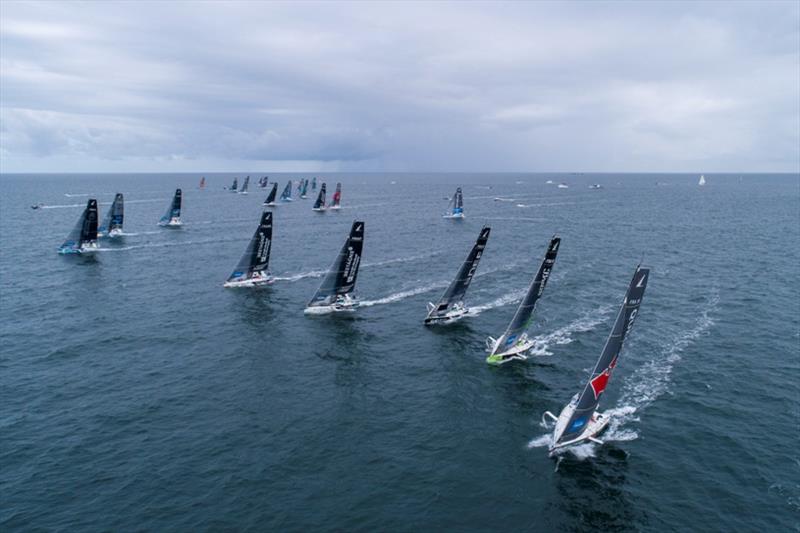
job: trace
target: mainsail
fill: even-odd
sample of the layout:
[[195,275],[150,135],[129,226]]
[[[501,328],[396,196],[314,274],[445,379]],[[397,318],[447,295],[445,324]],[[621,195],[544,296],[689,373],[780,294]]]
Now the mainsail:
[[292,190],[292,183],[290,180],[285,187],[281,195],[280,199],[283,201],[290,201],[292,200],[291,196]]
[[561,241],[560,237],[553,236],[549,244],[547,251],[538,271],[532,281],[525,296],[516,311],[504,334],[495,343],[490,357],[511,350],[521,339],[524,343],[525,338],[524,334],[528,328],[537,302],[543,292],[549,278],[557,256]]
[[179,222],[181,214],[182,196],[182,192],[179,187],[175,192],[174,196],[167,211],[160,219],[160,223],[164,224],[176,222]]
[[238,178],[235,177],[231,186],[229,190],[233,192],[236,192],[238,188]]
[[59,249],[59,253],[80,253],[84,247],[95,245],[97,240],[98,214],[96,199],[89,199],[87,205],[77,223]]
[[123,220],[124,216],[124,210],[123,197],[122,193],[117,193],[114,200],[105,217],[102,223],[98,228],[98,233],[109,235],[113,232],[117,233],[122,231]]
[[332,203],[331,207],[334,208],[338,208],[340,207],[341,195],[341,184],[339,181],[336,186],[336,189],[334,194],[332,198]]
[[241,189],[239,192],[245,195],[248,191],[250,177],[248,174],[245,179]]
[[265,176],[261,178],[260,177],[259,184],[261,188],[266,188],[268,183],[268,176]]
[[277,182],[272,184],[274,185],[273,186],[264,203],[264,205],[270,205],[274,204],[276,198],[277,192],[277,186],[278,188]]
[[200,183],[199,184],[199,188],[203,189],[205,186],[206,182],[205,177],[201,177]]
[[317,179],[318,178],[314,177],[312,179],[312,191],[316,191],[317,187]]
[[319,193],[313,207],[314,210],[325,210],[326,192],[326,185],[324,182],[321,186]]
[[307,192],[309,181],[310,180],[304,179],[306,180],[302,180],[302,186],[300,195],[302,199],[307,197]]
[[438,317],[444,317],[451,308],[455,305],[463,305],[463,299],[477,268],[490,234],[491,228],[485,225],[481,230],[477,239],[474,245],[459,269],[457,274],[440,299],[431,309],[426,320],[435,319]]
[[271,211],[263,211],[259,225],[249,243],[245,251],[234,270],[227,281],[231,282],[248,280],[255,277],[260,279],[264,274],[268,274],[268,266],[270,254],[272,237],[272,230],[273,226],[272,215]]
[[607,340],[600,357],[589,378],[583,390],[575,401],[575,407],[574,412],[566,424],[563,433],[556,439],[556,445],[570,441],[580,437],[586,426],[596,411],[600,397],[605,389],[610,378],[611,373],[615,367],[625,339],[633,325],[639,309],[649,276],[649,269],[637,267],[629,286],[610,335]]
[[364,232],[364,221],[354,221],[350,234],[322,282],[319,288],[309,303],[308,307],[328,306],[332,304],[337,296],[349,294],[354,289],[363,248]]

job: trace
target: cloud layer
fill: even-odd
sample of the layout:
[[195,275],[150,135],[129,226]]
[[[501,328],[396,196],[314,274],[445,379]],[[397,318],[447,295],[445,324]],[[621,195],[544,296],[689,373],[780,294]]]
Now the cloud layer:
[[796,2],[754,3],[284,3],[251,2],[17,3],[0,3],[0,165],[3,171],[154,171],[262,169],[441,171],[800,171],[800,8]]

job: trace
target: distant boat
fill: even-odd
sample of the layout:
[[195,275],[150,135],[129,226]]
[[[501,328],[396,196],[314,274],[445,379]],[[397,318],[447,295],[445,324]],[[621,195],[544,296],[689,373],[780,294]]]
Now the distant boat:
[[553,180],[548,180],[544,183],[548,184],[552,184],[554,183]]
[[124,215],[124,210],[123,193],[117,193],[111,206],[108,211],[106,216],[98,228],[98,236],[105,236],[112,238],[121,235],[122,231]]
[[278,184],[275,182],[270,192],[262,205],[267,206],[276,206],[275,200],[277,195],[277,190]]
[[316,191],[317,187],[317,179],[318,178],[314,177],[312,179],[311,185],[312,183],[312,191]]
[[321,187],[316,200],[312,209],[313,211],[318,212],[323,212],[327,209],[325,204],[326,200],[326,184],[322,183]]
[[428,302],[428,313],[424,321],[424,325],[447,324],[453,322],[465,316],[469,311],[464,302],[464,297],[478,266],[490,234],[490,227],[483,226],[475,243],[460,267],[455,277],[436,304]]
[[301,193],[304,181],[305,180],[301,179],[297,182],[297,191],[298,195]]
[[363,248],[364,234],[364,221],[354,221],[349,235],[334,262],[329,269],[317,291],[305,309],[305,314],[321,314],[333,312],[353,311],[358,305],[358,300],[351,295],[355,286]]
[[329,209],[335,210],[340,210],[341,194],[341,182],[338,182],[334,194],[332,198],[332,203]]
[[293,201],[292,196],[291,198],[292,188],[292,181],[290,180],[285,187],[280,197],[280,201],[285,202],[289,202]]
[[245,179],[242,186],[241,191],[240,189],[239,194],[248,194],[248,190],[249,186],[250,177],[248,174]]
[[225,283],[223,287],[253,287],[272,283],[273,281],[268,269],[271,248],[272,234],[273,229],[272,212],[264,211],[261,216],[260,223],[233,272]]
[[302,184],[301,188],[300,197],[302,199],[306,199],[307,197],[307,192],[309,183],[309,179],[304,179],[306,180],[302,180]]
[[233,192],[237,192],[238,186],[238,178],[235,177],[231,186],[229,189],[229,191]]
[[204,190],[206,183],[205,177],[201,177],[200,183],[199,184],[199,188]]
[[40,203],[35,204],[31,205],[31,209],[32,209],[36,210],[41,208],[44,207],[45,204],[40,202]]
[[553,236],[549,244],[544,258],[539,269],[533,279],[524,298],[518,307],[504,334],[498,340],[491,337],[487,338],[487,347],[490,353],[485,362],[491,364],[502,364],[514,360],[526,360],[528,355],[524,354],[533,347],[535,341],[528,339],[527,332],[536,304],[541,296],[549,278],[556,259],[561,240],[558,236]]
[[584,387],[563,409],[557,418],[548,411],[543,414],[556,422],[550,449],[551,454],[557,449],[589,440],[598,444],[603,443],[595,437],[609,424],[610,415],[596,412],[600,398],[606,387],[612,372],[616,366],[626,337],[634,323],[644,294],[649,276],[649,269],[637,266],[624,298],[613,327],[601,354]]
[[259,186],[262,188],[266,188],[268,184],[268,176],[265,176],[259,179]]
[[78,254],[97,251],[97,245],[98,212],[96,199],[89,199],[87,205],[77,223],[58,250],[58,254]]
[[570,187],[567,184],[563,183],[559,183],[557,187],[557,188],[562,189],[566,189]]
[[603,187],[599,184],[592,184],[587,188],[592,189],[600,189]]
[[706,185],[706,181],[704,175],[701,175],[698,182],[698,186],[704,186]]
[[461,187],[458,187],[453,197],[449,199],[448,211],[442,216],[445,218],[457,219],[461,219],[465,218],[463,211],[463,198],[462,191]]
[[177,188],[168,209],[164,215],[161,218],[158,225],[164,227],[178,227],[182,225],[181,218],[182,196],[182,192],[180,188]]

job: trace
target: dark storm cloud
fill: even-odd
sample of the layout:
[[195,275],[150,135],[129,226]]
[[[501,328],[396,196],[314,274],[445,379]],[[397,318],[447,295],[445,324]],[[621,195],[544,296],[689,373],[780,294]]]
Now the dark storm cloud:
[[150,169],[159,161],[169,170],[194,170],[210,163],[232,166],[255,162],[303,162],[310,169],[407,170],[775,170],[800,170],[800,9],[796,3],[503,3],[499,4],[393,3],[31,3],[2,3],[0,160],[4,171],[43,170],[125,170]]

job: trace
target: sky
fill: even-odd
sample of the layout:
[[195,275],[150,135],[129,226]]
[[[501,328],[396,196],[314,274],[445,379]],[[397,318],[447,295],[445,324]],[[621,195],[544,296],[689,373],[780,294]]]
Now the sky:
[[0,172],[224,172],[228,171],[457,172],[800,172],[800,2],[512,2],[508,3],[386,2],[14,2],[0,1]]

